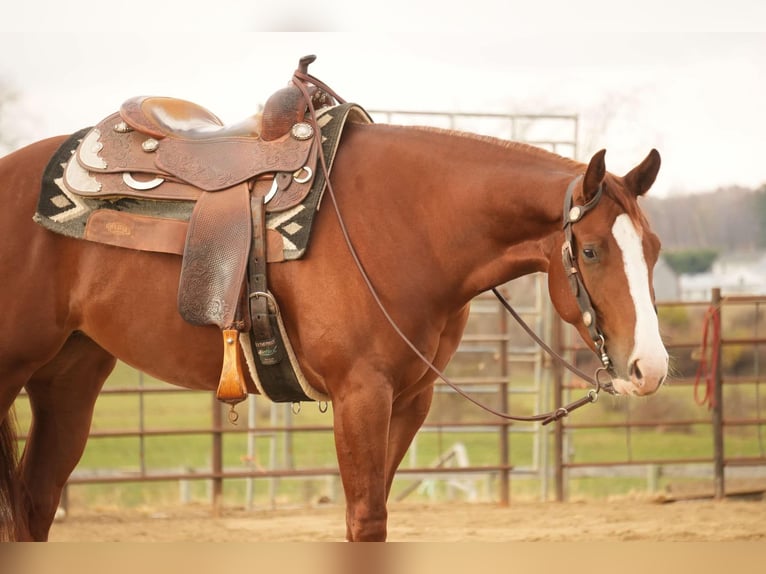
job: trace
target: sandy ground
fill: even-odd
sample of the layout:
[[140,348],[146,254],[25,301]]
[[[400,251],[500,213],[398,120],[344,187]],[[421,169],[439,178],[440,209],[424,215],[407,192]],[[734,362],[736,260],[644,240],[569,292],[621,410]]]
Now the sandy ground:
[[[484,503],[431,504],[395,503],[389,507],[389,540],[441,542],[460,541],[486,542],[495,541],[663,541],[766,541],[766,505],[765,501],[703,500],[665,503],[649,500],[622,500],[561,503],[516,502],[507,507]],[[237,509],[224,509],[220,517],[212,517],[209,506],[190,506],[145,510],[74,510],[63,520],[55,523],[50,534],[50,541],[110,542],[276,542],[341,541],[345,535],[344,508],[338,505],[246,511]]]

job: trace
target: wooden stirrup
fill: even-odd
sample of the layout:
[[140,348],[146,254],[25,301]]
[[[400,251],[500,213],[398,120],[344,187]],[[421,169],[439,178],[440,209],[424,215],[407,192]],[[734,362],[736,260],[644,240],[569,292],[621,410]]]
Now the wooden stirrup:
[[233,406],[241,402],[247,398],[247,393],[242,365],[242,352],[239,340],[239,331],[232,329],[222,331],[223,336],[224,350],[223,366],[216,394],[217,399]]

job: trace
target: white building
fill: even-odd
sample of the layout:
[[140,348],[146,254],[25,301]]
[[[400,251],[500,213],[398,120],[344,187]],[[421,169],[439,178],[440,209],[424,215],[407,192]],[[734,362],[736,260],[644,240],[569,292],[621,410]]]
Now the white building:
[[695,274],[684,274],[678,277],[679,295],[682,300],[693,301],[709,301],[712,295],[712,288],[720,287],[722,295],[766,295],[766,253],[749,253],[747,254],[721,255],[712,266],[710,272]]

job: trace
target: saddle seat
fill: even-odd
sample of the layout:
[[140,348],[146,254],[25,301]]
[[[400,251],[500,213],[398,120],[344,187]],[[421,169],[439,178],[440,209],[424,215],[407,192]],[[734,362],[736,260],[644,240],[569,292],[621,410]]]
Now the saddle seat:
[[214,114],[202,106],[189,101],[170,97],[152,96],[139,96],[131,98],[121,105],[120,114],[123,120],[133,129],[159,139],[167,137],[190,140],[206,140],[228,138],[260,138],[263,115],[257,113],[236,124],[226,125]]
[[[257,113],[236,124],[226,125],[214,114],[199,104],[177,98],[156,96],[141,96],[130,98],[120,106],[119,115],[129,127],[143,134],[159,139],[169,138],[215,145],[218,141],[230,144],[250,139],[258,139],[268,142],[284,138],[296,124],[304,122],[307,109],[307,103],[301,90],[292,82],[268,98],[261,113]],[[336,104],[333,96],[314,85],[306,87],[314,109],[319,109]],[[297,72],[306,74],[308,65],[316,59],[314,55],[301,58]]]

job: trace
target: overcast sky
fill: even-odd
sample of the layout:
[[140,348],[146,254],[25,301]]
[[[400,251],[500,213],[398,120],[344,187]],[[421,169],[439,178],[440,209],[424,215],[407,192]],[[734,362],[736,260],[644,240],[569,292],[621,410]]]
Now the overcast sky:
[[287,83],[299,57],[312,52],[320,57],[310,70],[348,99],[368,108],[507,113],[569,113],[580,115],[579,159],[606,147],[608,169],[620,175],[640,161],[653,146],[663,155],[663,166],[653,193],[660,195],[711,190],[728,185],[755,187],[766,184],[766,2],[755,0],[713,0],[704,5],[664,0],[537,2],[532,6],[512,1],[474,0],[446,11],[444,3],[390,0],[384,5],[342,1],[327,9],[318,2],[296,6],[295,2],[217,0],[208,5],[187,0],[81,1],[29,0],[0,8],[3,22],[12,25],[0,35],[0,80],[19,96],[0,127],[26,143],[93,124],[115,110],[128,97],[141,94],[168,95],[196,101],[233,123],[254,112],[267,96]]

